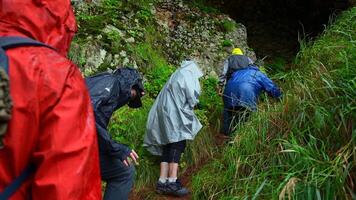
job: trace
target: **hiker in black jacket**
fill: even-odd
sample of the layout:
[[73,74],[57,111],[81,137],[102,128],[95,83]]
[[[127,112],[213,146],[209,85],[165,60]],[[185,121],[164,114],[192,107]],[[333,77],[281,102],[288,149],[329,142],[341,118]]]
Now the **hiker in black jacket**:
[[132,108],[138,108],[142,106],[141,98],[144,94],[144,90],[141,77],[135,69],[127,68],[120,68],[112,73],[106,72],[85,79],[89,90],[94,110],[99,144],[100,168],[102,179],[107,182],[106,189],[104,196],[104,200],[128,199],[128,196],[133,184],[134,174],[134,166],[130,164],[129,157],[136,163],[137,163],[138,156],[135,151],[123,144],[120,144],[112,140],[107,129],[110,119],[114,111],[127,104]]

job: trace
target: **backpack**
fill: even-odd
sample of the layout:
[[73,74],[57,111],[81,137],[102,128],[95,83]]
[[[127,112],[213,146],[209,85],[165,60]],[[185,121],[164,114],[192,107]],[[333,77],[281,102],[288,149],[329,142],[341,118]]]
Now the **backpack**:
[[[49,48],[55,50],[55,49],[47,45],[29,38],[21,37],[5,36],[7,37],[0,37],[0,149],[3,148],[3,139],[7,131],[8,122],[11,118],[11,114],[12,104],[10,93],[9,66],[8,58],[5,51],[9,49],[14,48],[28,46],[40,46]],[[35,167],[33,164],[29,164],[21,173],[17,178],[10,183],[4,190],[0,192],[0,199],[6,199],[10,198],[27,178],[35,171]]]
[[227,79],[225,80],[229,80],[234,72],[241,69],[248,67],[248,66],[250,63],[250,61],[248,57],[244,55],[233,55],[228,58],[228,70],[226,75]]
[[6,72],[4,67],[1,64],[0,69],[0,148],[4,147],[3,146],[2,139],[7,129],[7,124],[11,117],[11,110],[12,104],[11,99],[9,93],[9,81],[7,72]]
[[7,130],[8,122],[11,118],[11,113],[12,103],[9,88],[10,81],[8,76],[9,70],[8,58],[6,55],[5,50],[18,47],[31,46],[42,46],[47,47],[53,49],[53,48],[47,45],[29,38],[21,37],[16,37],[11,36],[7,37],[0,37],[0,149],[4,146],[2,141],[5,134]]

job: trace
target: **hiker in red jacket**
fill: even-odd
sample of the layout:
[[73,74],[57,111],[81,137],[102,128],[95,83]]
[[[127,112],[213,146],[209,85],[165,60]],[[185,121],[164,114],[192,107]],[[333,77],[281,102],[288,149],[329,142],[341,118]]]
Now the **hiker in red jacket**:
[[[77,67],[66,58],[72,37],[76,31],[76,25],[70,1],[66,0],[0,0],[0,37],[9,36],[17,36],[31,38],[52,47],[56,50],[45,47],[31,46],[22,46],[6,50],[9,65],[10,93],[13,103],[12,112],[12,118],[9,122],[7,131],[3,139],[4,146],[0,151],[0,199],[22,200],[26,199],[43,200],[94,200],[101,199],[101,187],[98,154],[98,148],[94,117],[90,100],[84,81]],[[10,198],[1,195],[16,184],[20,186]]]

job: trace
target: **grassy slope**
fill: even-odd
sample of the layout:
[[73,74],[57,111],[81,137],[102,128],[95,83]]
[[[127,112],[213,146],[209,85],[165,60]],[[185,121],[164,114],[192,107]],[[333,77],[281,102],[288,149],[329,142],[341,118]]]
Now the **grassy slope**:
[[356,8],[353,8],[337,18],[314,43],[302,44],[302,48],[296,59],[295,69],[287,73],[273,77],[283,80],[282,87],[284,91],[284,99],[282,104],[270,104],[266,98],[260,106],[260,112],[255,114],[250,122],[237,130],[237,135],[233,143],[229,144],[219,153],[220,157],[206,166],[194,177],[193,182],[194,199],[282,199],[286,198],[299,199],[355,199],[355,184],[356,177],[355,158],[356,129],[354,124],[356,117],[356,105],[355,101],[356,91]]

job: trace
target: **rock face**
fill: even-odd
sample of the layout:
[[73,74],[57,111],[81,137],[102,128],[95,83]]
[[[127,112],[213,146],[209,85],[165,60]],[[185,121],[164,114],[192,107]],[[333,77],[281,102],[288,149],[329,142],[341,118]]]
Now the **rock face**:
[[208,73],[217,72],[221,66],[223,61],[229,54],[233,47],[239,47],[244,50],[244,52],[254,60],[257,60],[254,52],[249,49],[247,43],[247,31],[244,25],[236,23],[226,15],[206,14],[196,9],[191,8],[179,1],[164,1],[156,7],[155,17],[159,26],[158,28],[167,35],[164,40],[166,56],[168,57],[169,62],[177,65],[185,57],[191,57],[198,61],[201,68]]
[[[220,72],[223,61],[230,53],[233,47],[239,47],[249,56],[256,61],[256,54],[247,46],[247,31],[244,25],[236,23],[226,15],[220,14],[210,14],[203,12],[196,8],[191,7],[179,0],[166,0],[151,4],[144,8],[139,8],[137,5],[125,10],[126,4],[121,2],[114,6],[104,9],[111,9],[115,6],[115,11],[116,19],[109,21],[100,21],[86,22],[95,18],[95,14],[100,15],[100,13],[92,13],[100,7],[105,4],[105,0],[95,0],[88,1],[78,0],[73,2],[80,28],[80,36],[73,43],[70,56],[75,63],[79,65],[85,75],[89,75],[101,71],[119,66],[127,66],[142,68],[143,63],[138,61],[137,56],[136,47],[142,44],[148,43],[146,36],[150,28],[155,30],[158,40],[148,45],[152,45],[154,49],[159,46],[161,50],[160,54],[164,57],[168,64],[176,66],[185,58],[194,58],[206,74],[215,75]],[[88,30],[87,25],[98,24],[97,30],[86,33]],[[151,62],[147,60],[144,62]],[[84,22],[88,23],[83,25]]]

